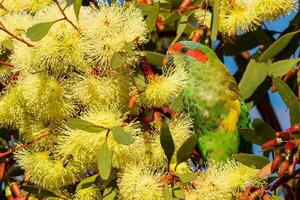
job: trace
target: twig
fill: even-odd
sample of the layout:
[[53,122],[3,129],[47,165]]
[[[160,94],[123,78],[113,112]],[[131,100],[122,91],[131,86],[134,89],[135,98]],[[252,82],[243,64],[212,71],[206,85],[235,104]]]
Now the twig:
[[14,152],[27,147],[34,143],[35,142],[39,141],[48,136],[49,136],[49,133],[45,133],[45,134],[39,136],[35,138],[29,142],[18,146],[10,149],[8,151],[1,153],[0,154],[0,158],[2,158]]
[[6,62],[0,60],[0,65],[5,65],[9,67],[14,67],[14,65],[10,63],[6,63]]
[[22,38],[19,37],[15,35],[11,32],[4,26],[2,22],[0,22],[0,30],[4,31],[5,32],[13,38],[19,41],[24,43],[29,47],[34,47],[34,45],[26,41]]
[[64,17],[64,21],[65,20],[71,24],[74,28],[75,29],[79,32],[80,31],[78,27],[67,17],[64,11],[57,0],[53,0],[56,4],[60,11]]

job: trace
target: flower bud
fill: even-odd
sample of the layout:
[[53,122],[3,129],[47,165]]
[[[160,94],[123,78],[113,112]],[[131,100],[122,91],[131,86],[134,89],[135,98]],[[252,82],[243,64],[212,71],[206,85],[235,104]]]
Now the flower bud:
[[284,160],[281,165],[279,170],[278,175],[279,177],[283,177],[285,173],[289,166],[289,161],[288,160]]
[[261,145],[261,147],[262,151],[266,151],[272,149],[276,147],[278,143],[277,140],[277,138],[274,138]]
[[281,154],[276,154],[271,166],[271,172],[273,172],[278,169],[281,163],[284,158]]
[[287,154],[292,153],[290,152],[294,149],[295,145],[292,141],[288,141],[285,145],[285,151]]

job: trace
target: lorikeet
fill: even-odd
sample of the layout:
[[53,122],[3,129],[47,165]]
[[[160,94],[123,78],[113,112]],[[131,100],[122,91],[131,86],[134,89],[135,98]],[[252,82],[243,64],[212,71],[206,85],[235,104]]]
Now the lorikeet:
[[206,46],[199,43],[188,41],[181,41],[170,46],[164,59],[164,65],[168,67],[183,67],[188,73],[182,96],[185,111],[194,119],[194,132],[199,135],[198,141],[198,145],[204,159],[211,159],[217,161],[221,161],[225,160],[233,154],[238,152],[240,141],[238,131],[239,127],[246,127],[250,126],[249,118],[247,109],[239,94],[238,85],[225,66],[219,59],[213,50]]

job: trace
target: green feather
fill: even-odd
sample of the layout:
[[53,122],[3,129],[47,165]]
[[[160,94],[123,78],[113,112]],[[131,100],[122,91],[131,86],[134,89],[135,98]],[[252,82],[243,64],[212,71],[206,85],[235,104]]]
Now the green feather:
[[[222,129],[221,121],[228,116],[229,111],[233,109],[232,104],[233,101],[239,100],[238,86],[234,79],[230,74],[225,66],[218,58],[214,51],[208,47],[198,43],[187,41],[183,41],[182,43],[186,49],[191,50],[195,49],[200,50],[208,56],[208,62],[200,62],[187,54],[186,51],[178,55],[174,56],[174,63],[176,67],[183,67],[189,72],[183,93],[183,101],[185,110],[194,120],[194,132],[199,135],[198,145],[205,159],[212,159],[218,161],[226,160],[230,156],[238,151],[239,141],[238,128],[238,124],[236,124],[236,131],[228,132],[223,128]],[[242,112],[241,119],[241,126],[245,123],[243,115],[245,115],[243,110]]]

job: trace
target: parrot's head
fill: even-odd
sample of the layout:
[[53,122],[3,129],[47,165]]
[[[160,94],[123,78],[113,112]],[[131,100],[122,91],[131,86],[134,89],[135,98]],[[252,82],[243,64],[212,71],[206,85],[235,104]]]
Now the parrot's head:
[[203,63],[207,62],[210,54],[213,52],[210,48],[202,44],[196,42],[188,41],[182,41],[171,45],[168,50],[166,56],[164,57],[163,64],[165,66],[169,66],[173,65],[176,58],[180,58],[185,60],[189,59]]

